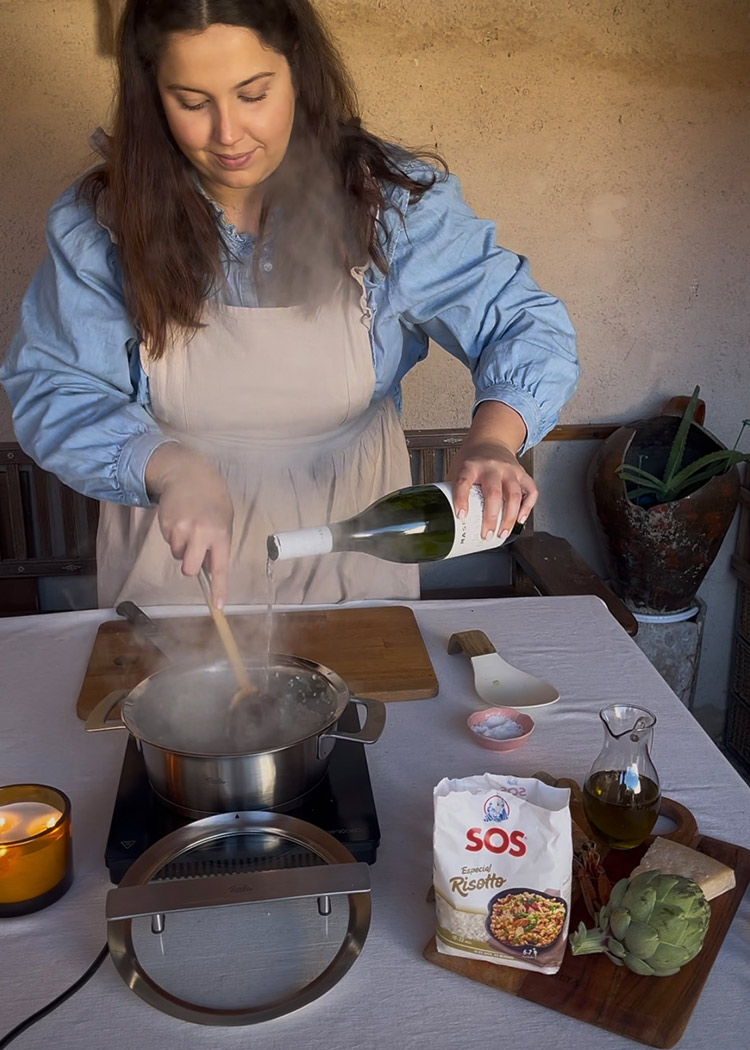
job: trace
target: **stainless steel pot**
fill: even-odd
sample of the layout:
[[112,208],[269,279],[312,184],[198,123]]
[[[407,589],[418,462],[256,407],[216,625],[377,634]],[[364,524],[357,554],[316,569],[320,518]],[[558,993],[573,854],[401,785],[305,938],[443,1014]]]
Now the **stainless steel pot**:
[[[279,654],[247,660],[248,677],[259,693],[245,702],[240,718],[229,715],[229,704],[237,684],[228,663],[169,667],[149,676],[131,691],[108,694],[92,712],[86,723],[87,731],[127,728],[140,743],[151,787],[166,804],[181,814],[193,818],[241,810],[272,810],[285,807],[309,791],[324,777],[336,739],[351,740],[367,744],[377,741],[385,725],[385,705],[376,700],[353,697],[340,675],[310,660]],[[366,721],[357,733],[338,730],[337,722],[350,702],[365,708]],[[119,701],[123,701],[119,721],[109,718]]]

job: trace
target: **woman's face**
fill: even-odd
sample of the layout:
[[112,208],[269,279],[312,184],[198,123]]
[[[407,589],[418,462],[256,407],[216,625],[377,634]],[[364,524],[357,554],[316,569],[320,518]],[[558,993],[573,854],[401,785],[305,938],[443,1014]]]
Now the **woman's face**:
[[258,188],[280,164],[287,150],[295,112],[295,98],[289,65],[282,55],[264,45],[257,34],[246,28],[217,24],[200,33],[173,33],[169,37],[158,68],[157,83],[169,127],[178,146],[197,171],[206,190],[220,202],[253,199]]

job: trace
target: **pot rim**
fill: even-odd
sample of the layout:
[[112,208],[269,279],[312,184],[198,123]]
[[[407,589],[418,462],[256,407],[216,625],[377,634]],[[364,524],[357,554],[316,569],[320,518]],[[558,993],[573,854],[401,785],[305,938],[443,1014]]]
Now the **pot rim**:
[[199,759],[239,759],[255,755],[274,754],[324,736],[330,728],[336,724],[353,697],[344,679],[336,672],[312,660],[287,654],[270,653],[266,656],[244,657],[243,662],[248,670],[256,670],[272,661],[320,675],[333,686],[337,699],[333,716],[316,730],[274,747],[266,747],[248,751],[226,752],[187,750],[155,742],[137,728],[135,707],[157,678],[161,680],[193,670],[231,670],[231,663],[226,659],[217,659],[212,662],[192,661],[170,665],[152,673],[132,688],[122,702],[121,719],[128,730],[139,742],[167,754]]

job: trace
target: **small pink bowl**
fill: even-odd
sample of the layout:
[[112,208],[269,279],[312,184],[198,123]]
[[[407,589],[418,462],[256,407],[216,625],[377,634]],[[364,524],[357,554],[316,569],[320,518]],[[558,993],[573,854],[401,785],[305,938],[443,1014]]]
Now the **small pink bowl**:
[[[506,752],[514,750],[522,746],[530,736],[534,728],[534,722],[530,716],[512,708],[502,707],[493,707],[473,713],[468,719],[467,724],[472,736],[478,744],[487,749],[500,752]],[[484,736],[474,731],[473,727],[493,715],[499,715],[511,718],[522,728],[523,734],[507,739],[495,739]]]

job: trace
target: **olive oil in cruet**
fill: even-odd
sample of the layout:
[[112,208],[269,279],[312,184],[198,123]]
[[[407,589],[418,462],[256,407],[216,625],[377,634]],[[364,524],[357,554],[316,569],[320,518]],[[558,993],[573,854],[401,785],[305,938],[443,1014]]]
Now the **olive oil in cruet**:
[[604,745],[592,765],[584,784],[583,796],[585,813],[593,831],[606,845],[618,849],[629,849],[640,845],[650,834],[660,812],[661,798],[658,776],[650,756],[649,748],[656,719],[649,711],[629,705],[614,705],[599,711],[604,728]]

